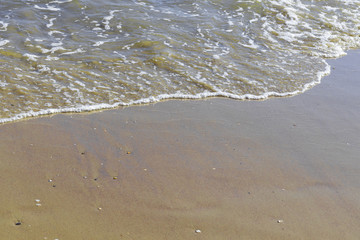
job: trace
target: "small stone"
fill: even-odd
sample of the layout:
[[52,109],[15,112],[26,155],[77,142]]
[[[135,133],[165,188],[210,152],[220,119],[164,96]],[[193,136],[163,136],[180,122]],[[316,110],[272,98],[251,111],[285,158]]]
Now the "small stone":
[[18,221],[14,224],[18,226],[22,224],[20,221]]
[[57,185],[53,185],[51,186],[55,188],[56,186]]
[[84,155],[85,153],[86,152],[81,152],[81,155]]
[[129,151],[127,151],[127,154],[131,154],[131,152]]
[[283,220],[279,219],[281,220],[277,220],[277,223],[283,223],[285,221]]
[[54,180],[50,179],[49,178],[48,182],[52,182]]
[[118,178],[116,176],[112,178],[115,180]]
[[39,203],[34,204],[38,207],[40,207],[42,205]]
[[35,199],[35,202],[39,203],[40,201],[40,199]]
[[100,207],[98,207],[98,210],[101,211],[103,209]]
[[195,233],[199,233],[203,232],[199,229],[195,230]]

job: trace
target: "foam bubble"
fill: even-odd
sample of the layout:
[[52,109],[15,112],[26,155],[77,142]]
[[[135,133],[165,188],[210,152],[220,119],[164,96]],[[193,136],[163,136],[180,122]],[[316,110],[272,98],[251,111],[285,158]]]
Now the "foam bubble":
[[110,30],[110,20],[114,18],[114,13],[119,12],[119,10],[112,10],[108,13],[111,15],[104,17],[102,22],[105,26],[106,31],[107,30]]
[[55,22],[56,18],[53,18],[49,19],[49,22],[46,26],[49,28],[53,26],[54,24],[54,20]]
[[37,61],[39,57],[39,56],[32,54],[27,53],[22,56],[26,57],[28,60],[33,61]]
[[0,47],[5,45],[11,41],[7,40],[1,40],[0,43]]
[[45,59],[47,61],[56,61],[60,59],[59,57],[53,57],[48,55]]
[[0,31],[7,31],[7,26],[8,28],[9,23],[6,23],[2,21],[0,21]]
[[99,41],[94,44],[92,45],[96,47],[99,46],[103,45],[105,42],[103,41]]

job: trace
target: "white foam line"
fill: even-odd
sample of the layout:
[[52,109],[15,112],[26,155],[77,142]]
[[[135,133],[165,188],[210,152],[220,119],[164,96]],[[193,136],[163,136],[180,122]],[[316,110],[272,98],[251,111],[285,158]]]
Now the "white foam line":
[[76,49],[75,51],[62,53],[59,55],[70,55],[78,53],[82,53],[87,52],[85,50],[81,49]]
[[47,3],[45,8],[43,7],[41,7],[37,5],[33,6],[37,9],[44,10],[55,11],[59,11],[62,9],[58,8],[57,8],[48,4]]
[[47,49],[40,47],[42,46],[37,46],[42,52],[43,53],[47,53],[51,52],[52,54],[57,51],[62,50],[68,50],[60,46],[56,46],[51,48],[52,49]]
[[53,22],[57,19],[55,18],[51,18],[50,20],[49,18],[49,23],[45,25],[49,28],[51,27],[55,24]]
[[60,34],[64,36],[65,34],[59,31],[53,30],[51,31],[50,32],[49,30],[48,35],[52,36],[54,34]]
[[141,99],[127,103],[123,102],[119,102],[112,104],[104,104],[106,103],[91,105],[86,105],[78,107],[72,107],[56,109],[54,108],[47,109],[36,112],[32,111],[27,112],[18,114],[13,117],[0,119],[0,123],[4,123],[11,122],[27,118],[60,113],[75,113],[88,112],[98,110],[115,108],[121,106],[127,106],[144,104],[155,103],[163,100],[174,99],[202,99],[212,97],[225,97],[240,100],[263,100],[272,97],[285,97],[297,95],[302,93],[316,85],[320,84],[322,78],[327,75],[330,74],[331,70],[330,65],[324,60],[323,60],[326,65],[326,69],[324,71],[318,72],[316,80],[312,82],[307,84],[300,90],[292,92],[278,93],[280,92],[268,92],[261,95],[246,94],[242,95],[238,95],[226,92],[219,91],[217,92],[204,92],[193,95],[191,94],[183,94],[179,93],[171,94],[162,94],[157,96],[153,96],[148,98]]
[[65,0],[63,1],[56,0],[49,2],[50,4],[55,3],[61,4],[64,3],[72,2],[72,0]]

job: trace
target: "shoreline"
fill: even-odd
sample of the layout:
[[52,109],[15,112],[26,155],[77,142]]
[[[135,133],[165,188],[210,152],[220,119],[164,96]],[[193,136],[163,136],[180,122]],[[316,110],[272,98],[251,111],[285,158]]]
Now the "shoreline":
[[128,103],[122,102],[118,102],[111,104],[102,103],[94,105],[86,105],[79,107],[52,108],[43,110],[36,112],[31,111],[18,114],[9,118],[0,118],[0,124],[12,123],[24,120],[41,117],[50,117],[57,114],[93,113],[101,111],[114,110],[129,107],[143,106],[155,104],[167,101],[173,101],[202,100],[206,100],[216,98],[221,98],[240,101],[265,101],[274,98],[280,98],[293,97],[302,94],[316,86],[321,84],[323,78],[331,74],[331,67],[326,59],[324,59],[326,66],[325,70],[317,73],[317,80],[304,85],[302,89],[291,92],[267,92],[261,95],[246,94],[242,95],[238,95],[226,92],[204,92],[193,95],[171,94],[161,94],[157,96],[132,101]]
[[143,105],[83,114],[59,114],[20,121],[0,125],[0,172],[0,183],[3,196],[0,207],[0,237],[4,239],[133,239],[356,239],[360,234],[358,227],[360,223],[360,166],[358,158],[360,154],[360,99],[358,95],[360,88],[359,73],[360,51],[351,51],[343,58],[329,61],[335,69],[318,85],[302,94],[288,98],[271,98],[265,101],[241,101],[219,98],[191,101],[171,100],[148,105]]

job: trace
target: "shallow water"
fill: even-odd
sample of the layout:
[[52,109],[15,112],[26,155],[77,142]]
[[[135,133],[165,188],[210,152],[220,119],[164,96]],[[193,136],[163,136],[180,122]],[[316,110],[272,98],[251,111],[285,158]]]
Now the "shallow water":
[[300,93],[319,83],[321,78],[331,71],[324,59],[342,56],[347,49],[360,47],[360,2],[348,0],[312,1],[278,0],[256,1],[212,0],[203,1],[157,0],[140,1],[132,0],[115,1],[65,0],[17,0],[0,2],[0,123],[27,117],[58,112],[83,111],[157,101],[169,98],[201,98],[211,96],[223,96],[239,99],[265,99],[271,96],[286,96]]

